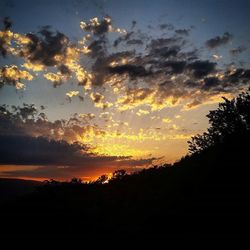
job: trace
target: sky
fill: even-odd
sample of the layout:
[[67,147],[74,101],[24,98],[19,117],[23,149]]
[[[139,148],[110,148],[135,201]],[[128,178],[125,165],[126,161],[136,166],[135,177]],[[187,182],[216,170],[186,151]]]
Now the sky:
[[250,73],[250,58],[249,54],[250,28],[249,16],[250,2],[241,0],[236,1],[216,0],[116,1],[112,0],[98,1],[65,0],[59,1],[19,1],[8,0],[0,2],[0,159],[0,177],[34,179],[50,179],[67,180],[73,177],[78,177],[88,181],[122,168],[132,172],[158,164],[173,163],[188,153],[188,141],[192,136],[204,132],[208,127],[207,112],[216,108],[223,97],[232,98],[249,87]]

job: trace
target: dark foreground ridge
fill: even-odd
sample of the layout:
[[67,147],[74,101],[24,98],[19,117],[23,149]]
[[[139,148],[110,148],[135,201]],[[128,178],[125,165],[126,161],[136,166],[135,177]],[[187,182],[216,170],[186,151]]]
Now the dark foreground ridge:
[[24,195],[31,193],[35,191],[37,187],[43,185],[43,183],[39,181],[27,180],[20,179],[6,178],[0,178],[0,204],[8,201],[12,201]]
[[[81,183],[77,178],[68,183],[62,183],[51,181],[44,185],[38,187],[36,191],[2,207],[1,216],[1,237],[21,239],[26,237],[30,239],[50,237],[54,239],[61,239],[70,238],[76,241],[80,240],[83,245],[88,241],[92,246],[99,245],[121,248],[129,241],[138,240],[140,245],[146,245],[149,240],[153,245],[161,241],[185,246],[191,239],[196,243],[203,239],[206,245],[211,240],[222,241],[229,245],[236,239],[238,244],[246,244],[250,236],[250,173],[249,169],[250,117],[250,95],[247,91],[232,101],[226,100],[220,104],[218,109],[210,112],[208,116],[210,123],[210,127],[206,133],[193,137],[189,144],[190,154],[172,165],[157,166],[131,175],[122,170],[115,172],[112,179],[105,185],[106,177],[102,176],[95,182],[88,184]],[[123,244],[115,245],[116,241]]]

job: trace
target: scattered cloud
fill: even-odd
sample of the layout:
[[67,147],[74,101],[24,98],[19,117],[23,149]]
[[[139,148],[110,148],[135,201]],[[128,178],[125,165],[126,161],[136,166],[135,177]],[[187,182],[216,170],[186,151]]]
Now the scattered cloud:
[[232,40],[233,36],[231,33],[227,32],[226,32],[221,36],[217,36],[206,41],[206,46],[210,49],[214,49],[218,47],[226,44],[231,40]]
[[[0,105],[0,137],[9,147],[0,146],[1,151],[0,164],[18,164],[18,158],[12,156],[20,154],[15,146],[11,144],[14,139],[23,151],[19,163],[38,166],[35,171],[20,171],[12,174],[50,177],[59,176],[63,178],[78,175],[95,169],[101,173],[101,167],[108,168],[146,166],[156,160],[151,157],[145,157],[153,143],[158,142],[187,140],[193,135],[193,131],[183,131],[181,123],[186,115],[162,115],[163,109],[175,109],[181,112],[186,112],[204,105],[214,104],[221,101],[221,96],[231,98],[241,90],[248,87],[250,82],[250,69],[235,62],[224,64],[225,55],[219,51],[211,51],[229,43],[234,36],[226,31],[222,36],[213,37],[205,42],[206,47],[196,48],[192,41],[192,28],[176,28],[170,23],[158,25],[159,36],[148,32],[143,32],[137,28],[135,20],[131,26],[131,31],[113,26],[113,21],[108,15],[103,18],[94,18],[80,23],[81,35],[79,39],[73,39],[49,26],[42,27],[36,32],[22,34],[14,32],[9,18],[5,18],[0,33],[0,56],[5,60],[13,59],[21,63],[1,66],[0,73],[0,87],[7,85],[20,89],[25,89],[25,85],[38,79],[51,82],[54,87],[59,87],[63,84],[68,84],[64,93],[69,101],[75,97],[91,108],[87,113],[74,114],[67,119],[49,121],[43,108],[38,108],[33,105],[14,106]],[[246,47],[241,46],[229,49],[232,59],[237,59],[236,56],[246,51]],[[34,148],[34,155],[29,155],[30,148]],[[148,118],[148,125],[141,123]],[[134,116],[135,120],[128,120],[129,116]],[[151,123],[160,123],[156,128]],[[68,158],[61,151],[67,152]],[[51,154],[56,150],[55,157]],[[48,155],[47,162],[44,155]],[[126,117],[125,121],[120,117]]]
[[233,56],[236,56],[240,54],[246,50],[248,49],[244,46],[238,46],[238,47],[231,49],[230,52]]
[[9,66],[7,66],[3,67],[0,71],[0,86],[5,85],[5,84],[12,85],[16,87],[16,89],[22,89],[26,86],[21,82],[24,80],[30,81],[34,78],[33,77],[29,72],[24,70],[20,70],[17,66],[13,65]]
[[[18,89],[25,88],[25,82],[33,80],[37,76],[31,72],[41,72],[45,79],[52,82],[55,88],[70,81],[76,81],[79,86],[83,86],[83,91],[90,91],[90,97],[93,101],[95,107],[105,109],[112,107],[121,111],[128,110],[143,106],[149,106],[152,111],[174,106],[181,105],[186,108],[189,103],[200,105],[207,104],[207,99],[219,94],[223,95],[229,92],[236,93],[239,86],[246,86],[249,80],[248,69],[233,67],[236,72],[232,73],[232,68],[224,66],[216,62],[201,58],[199,49],[190,46],[189,36],[190,28],[176,29],[169,24],[161,24],[159,29],[172,31],[169,36],[163,33],[160,37],[153,37],[140,31],[126,31],[120,28],[113,27],[111,18],[107,16],[102,19],[94,18],[80,23],[80,28],[84,31],[83,38],[74,43],[63,33],[54,30],[49,26],[44,26],[37,33],[19,34],[11,31],[10,19],[6,19],[0,35],[0,47],[5,56],[9,54],[24,60],[22,66],[27,70],[21,70],[14,65],[2,67],[0,75],[1,86],[6,84],[14,86]],[[228,43],[233,38],[232,34],[225,32],[222,36],[218,36],[205,42],[208,49],[213,49]],[[117,98],[115,102],[109,102],[104,90],[111,86]],[[237,47],[229,52],[234,55],[244,52],[245,48]],[[216,61],[223,58],[219,55],[215,54],[211,57]],[[79,91],[78,96],[80,101],[86,101]],[[110,37],[109,33],[115,33],[119,36]],[[99,87],[103,87],[100,93],[95,89]],[[89,65],[84,65],[85,59],[89,61]],[[70,98],[71,93],[64,93]],[[136,48],[140,44],[140,51]]]

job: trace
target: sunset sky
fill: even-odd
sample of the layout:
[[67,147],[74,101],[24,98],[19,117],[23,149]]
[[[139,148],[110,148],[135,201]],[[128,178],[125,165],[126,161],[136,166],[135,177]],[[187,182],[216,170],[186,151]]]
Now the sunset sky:
[[121,168],[133,171],[156,164],[173,163],[189,152],[187,142],[193,135],[204,132],[208,126],[206,115],[210,110],[216,108],[222,97],[232,98],[240,92],[249,87],[250,77],[250,58],[249,53],[250,31],[250,1],[209,0],[205,1],[193,0],[117,1],[119,0],[87,1],[82,0],[26,1],[1,0],[0,6],[0,177],[34,179],[50,179],[67,180],[73,177],[79,177],[86,181]]

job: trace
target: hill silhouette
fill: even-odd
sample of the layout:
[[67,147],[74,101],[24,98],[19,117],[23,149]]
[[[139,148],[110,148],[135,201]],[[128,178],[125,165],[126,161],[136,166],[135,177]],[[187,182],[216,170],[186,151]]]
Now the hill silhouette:
[[35,191],[37,187],[43,184],[42,182],[30,180],[17,179],[9,178],[0,178],[0,204],[9,201],[14,200],[21,196],[28,194]]
[[2,225],[5,237],[21,234],[36,235],[65,235],[75,237],[95,238],[102,237],[141,239],[141,244],[146,243],[145,239],[163,239],[167,240],[178,238],[183,239],[182,243],[193,238],[197,240],[202,238],[211,239],[226,239],[228,243],[233,239],[240,239],[241,243],[249,239],[250,205],[249,157],[250,129],[250,91],[248,90],[231,101],[225,98],[216,110],[210,111],[208,115],[210,126],[205,133],[193,137],[189,142],[189,154],[172,165],[155,166],[133,174],[128,174],[123,170],[114,171],[113,177],[108,181],[107,176],[101,176],[97,181],[87,184],[76,178],[69,182],[48,181],[34,192],[2,207],[8,221]]

